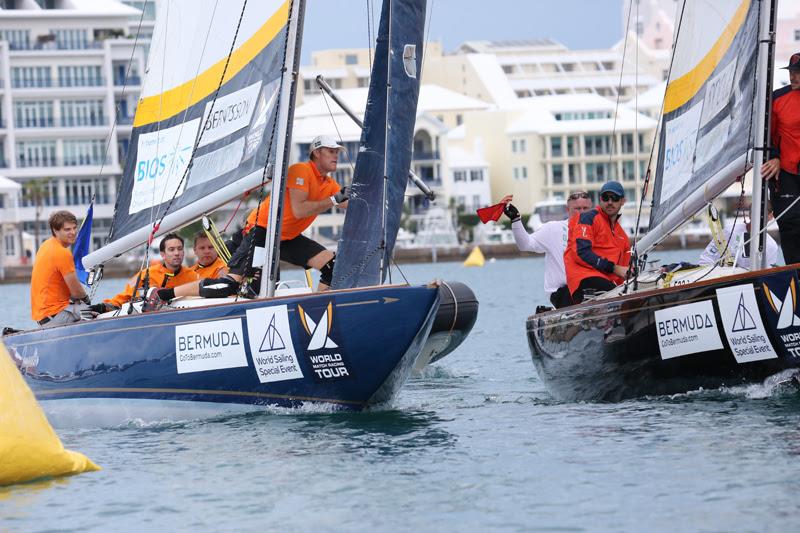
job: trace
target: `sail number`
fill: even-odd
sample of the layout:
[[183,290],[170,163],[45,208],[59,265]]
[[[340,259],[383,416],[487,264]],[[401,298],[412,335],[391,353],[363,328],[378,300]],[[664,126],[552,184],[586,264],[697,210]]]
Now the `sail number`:
[[686,156],[687,152],[692,153],[688,146],[689,140],[685,138],[673,146],[665,150],[665,170],[668,170],[672,167],[679,164]]

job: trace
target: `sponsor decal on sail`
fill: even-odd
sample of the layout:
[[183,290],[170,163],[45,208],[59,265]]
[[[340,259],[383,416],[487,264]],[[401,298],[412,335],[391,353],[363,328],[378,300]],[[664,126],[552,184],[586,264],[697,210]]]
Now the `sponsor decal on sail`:
[[288,310],[286,305],[280,305],[246,311],[250,351],[259,381],[263,383],[297,379],[304,377],[298,361],[292,339],[288,316]]
[[752,284],[721,288],[716,290],[717,298],[725,333],[729,344],[738,363],[745,363],[778,357],[766,333],[759,311],[753,286]]
[[659,343],[659,348],[662,359],[668,359],[685,355],[716,350],[723,348],[717,325],[712,301],[703,301],[655,311],[656,327]]
[[241,319],[233,319],[181,325],[175,326],[175,344],[177,371],[180,374],[249,366],[244,349]]
[[[297,306],[302,325],[309,338],[306,354],[311,366],[315,380],[319,382],[352,377],[352,373],[343,354],[344,350],[333,339],[333,310],[332,301],[329,301],[319,314],[312,312],[307,312],[301,305]],[[312,316],[320,317],[316,320]]]

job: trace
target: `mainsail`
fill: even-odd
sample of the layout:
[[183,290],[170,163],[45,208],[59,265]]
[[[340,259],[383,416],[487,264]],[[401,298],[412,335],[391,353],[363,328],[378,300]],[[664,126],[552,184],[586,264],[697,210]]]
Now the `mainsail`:
[[675,45],[672,69],[665,96],[649,232],[638,243],[639,250],[644,252],[656,244],[728,187],[749,168],[748,151],[753,145],[754,129],[753,109],[759,30],[759,2],[752,0],[685,0]]
[[421,69],[426,0],[384,0],[371,77],[363,131],[342,236],[339,243],[332,284],[333,288],[346,288],[381,284],[386,275],[400,223],[400,219],[410,166]]
[[277,124],[279,102],[289,98],[287,84],[281,84],[283,68],[293,73],[297,57],[286,57],[286,48],[298,37],[290,31],[290,9],[296,13],[291,0],[231,0],[221,3],[214,0],[168,0],[160,10],[153,38],[146,77],[136,115],[108,245],[85,257],[84,265],[92,267],[147,241],[153,230],[153,224],[164,217],[156,232],[162,234],[187,223],[261,184],[266,165],[270,176],[276,160],[279,131],[284,131],[286,124]]

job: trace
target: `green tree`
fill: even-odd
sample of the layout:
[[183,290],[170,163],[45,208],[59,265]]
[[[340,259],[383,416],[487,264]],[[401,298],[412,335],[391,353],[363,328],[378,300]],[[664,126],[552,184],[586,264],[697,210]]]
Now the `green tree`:
[[46,200],[50,198],[50,193],[51,189],[50,185],[53,178],[49,177],[41,179],[28,180],[23,187],[22,196],[24,202],[35,205],[34,245],[33,255],[38,251],[40,229],[40,221],[43,206]]

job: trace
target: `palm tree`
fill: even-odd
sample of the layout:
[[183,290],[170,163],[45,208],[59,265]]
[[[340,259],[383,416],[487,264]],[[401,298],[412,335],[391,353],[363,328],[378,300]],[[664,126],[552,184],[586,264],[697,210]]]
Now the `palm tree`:
[[40,221],[43,204],[50,196],[50,184],[53,178],[51,177],[40,179],[28,180],[23,187],[22,197],[24,202],[31,203],[35,206],[34,246],[33,254],[35,255],[38,250],[39,242],[39,235]]

